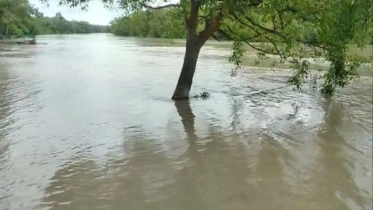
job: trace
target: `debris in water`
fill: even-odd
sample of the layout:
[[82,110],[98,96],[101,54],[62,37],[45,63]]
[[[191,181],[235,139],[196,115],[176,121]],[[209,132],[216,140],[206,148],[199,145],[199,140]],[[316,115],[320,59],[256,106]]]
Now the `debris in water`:
[[210,93],[209,93],[205,91],[206,92],[203,92],[200,94],[194,96],[191,98],[200,98],[204,100],[208,99],[209,97],[210,99]]

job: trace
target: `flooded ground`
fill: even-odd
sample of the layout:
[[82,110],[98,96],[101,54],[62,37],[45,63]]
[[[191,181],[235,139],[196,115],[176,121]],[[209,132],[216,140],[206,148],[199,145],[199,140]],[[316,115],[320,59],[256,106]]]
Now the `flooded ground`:
[[210,100],[194,100],[176,103],[170,100],[182,63],[184,50],[182,46],[162,43],[149,39],[122,38],[106,35],[62,35],[40,37],[38,41],[48,44],[32,46],[13,46],[10,51],[0,53],[0,210],[58,209],[195,210],[275,210],[279,209],[296,210],[371,210],[372,204],[372,77],[361,77],[359,81],[339,92],[336,97],[327,100],[310,90],[305,93],[293,92],[290,86],[259,94],[253,94],[259,91],[285,86],[287,71],[266,71],[262,69],[249,68],[240,70],[237,77],[230,77],[230,66],[225,57],[230,53],[224,49],[207,46],[202,50],[192,93],[197,94],[203,91],[210,91]]

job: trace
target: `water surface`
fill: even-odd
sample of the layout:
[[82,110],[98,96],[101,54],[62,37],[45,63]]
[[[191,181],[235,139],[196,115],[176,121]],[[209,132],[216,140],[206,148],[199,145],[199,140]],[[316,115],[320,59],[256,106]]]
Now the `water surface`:
[[285,86],[287,71],[267,71],[257,68],[247,68],[240,70],[237,77],[230,76],[232,66],[226,62],[229,50],[209,44],[202,50],[193,87],[192,94],[209,91],[212,97],[208,100],[192,100],[188,102],[174,102],[170,100],[182,64],[184,49],[181,43],[172,44],[161,40],[114,37],[109,35],[58,35],[40,37],[38,41],[46,44],[31,46],[11,46],[10,51],[0,52],[0,210],[54,209],[205,210],[245,210],[249,209],[268,210],[284,209],[291,210],[346,210],[371,210],[372,204],[372,78],[363,77],[340,92],[333,99],[324,99],[311,89],[304,93],[293,92],[291,87],[282,88],[256,95],[259,91]]

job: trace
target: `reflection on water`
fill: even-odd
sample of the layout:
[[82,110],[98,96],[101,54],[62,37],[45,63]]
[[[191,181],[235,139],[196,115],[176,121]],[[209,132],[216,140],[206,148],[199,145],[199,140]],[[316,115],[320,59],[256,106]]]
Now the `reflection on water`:
[[159,40],[129,39],[103,35],[44,36],[41,40],[49,44],[23,48],[26,56],[10,56],[0,61],[0,209],[194,209],[199,210],[214,209],[295,209],[337,209],[372,209],[372,82],[370,78],[363,78],[340,93],[338,97],[326,100],[313,93],[295,93],[289,87],[264,94],[248,95],[254,91],[284,86],[286,72],[266,72],[262,70],[242,70],[238,77],[229,77],[230,67],[223,58],[226,52],[221,48],[208,47],[203,50],[197,71],[193,92],[211,91],[212,99],[171,102],[168,98],[172,92],[182,60],[183,48],[179,43],[163,43]]

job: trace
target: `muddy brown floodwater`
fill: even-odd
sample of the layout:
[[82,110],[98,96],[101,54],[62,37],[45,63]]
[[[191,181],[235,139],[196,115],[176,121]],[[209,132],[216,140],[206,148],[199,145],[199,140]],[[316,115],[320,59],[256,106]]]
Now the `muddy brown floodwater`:
[[282,210],[372,210],[372,77],[361,77],[359,81],[338,92],[337,96],[331,99],[324,99],[316,92],[309,90],[305,93],[293,92],[291,87],[279,89],[263,94],[251,94],[258,91],[284,86],[287,72],[248,68],[240,70],[237,77],[230,76],[232,66],[225,60],[230,51],[209,45],[203,49],[198,66],[192,94],[210,91],[210,100],[194,100],[174,103],[170,100],[182,63],[184,50],[182,45],[149,39],[121,38],[108,35],[59,35],[39,37],[38,41],[46,45],[7,47],[11,50],[0,53],[0,210],[60,209],[79,210],[109,209],[118,210]]

